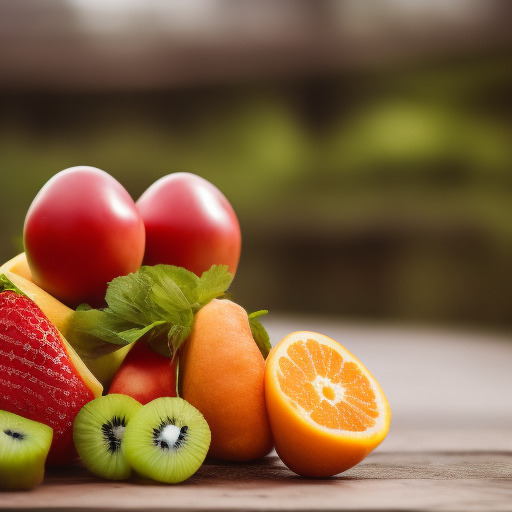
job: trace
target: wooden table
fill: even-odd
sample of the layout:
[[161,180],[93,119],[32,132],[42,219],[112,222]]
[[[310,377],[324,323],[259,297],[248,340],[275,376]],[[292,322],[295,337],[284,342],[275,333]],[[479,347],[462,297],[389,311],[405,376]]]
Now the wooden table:
[[192,478],[179,485],[169,486],[135,478],[125,482],[110,482],[93,477],[79,462],[71,467],[48,469],[44,483],[31,492],[0,492],[0,510],[112,511],[121,510],[307,510],[512,511],[512,342],[509,338],[480,333],[428,331],[394,327],[350,325],[327,319],[280,317],[266,323],[274,342],[287,332],[306,328],[323,332],[341,341],[366,363],[381,383],[390,400],[394,416],[389,436],[367,459],[345,473],[326,479],[309,479],[296,476],[283,465],[275,453],[249,464],[237,464],[208,460]]

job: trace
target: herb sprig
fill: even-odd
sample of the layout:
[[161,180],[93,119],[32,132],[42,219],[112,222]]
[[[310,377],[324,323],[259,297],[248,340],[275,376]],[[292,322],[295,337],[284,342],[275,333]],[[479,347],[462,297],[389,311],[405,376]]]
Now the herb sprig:
[[[72,327],[68,335],[69,340],[80,355],[89,359],[113,352],[126,345],[135,342],[144,337],[154,350],[166,356],[174,358],[182,345],[192,331],[195,314],[213,299],[225,297],[233,278],[225,265],[213,266],[200,277],[183,268],[169,265],[142,266],[136,273],[116,278],[109,283],[105,299],[108,306],[103,309],[93,309],[85,304],[77,308]],[[248,315],[252,334],[265,358],[270,349],[270,341],[267,333],[259,321],[259,317],[268,312],[263,310]]]

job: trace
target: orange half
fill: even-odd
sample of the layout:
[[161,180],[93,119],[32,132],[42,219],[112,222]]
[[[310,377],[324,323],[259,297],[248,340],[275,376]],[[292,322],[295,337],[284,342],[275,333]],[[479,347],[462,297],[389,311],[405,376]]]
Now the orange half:
[[384,440],[389,429],[391,417],[389,404],[379,384],[373,376],[357,358],[341,345],[329,337],[313,332],[302,331],[289,334],[272,349],[267,359],[265,373],[265,393],[268,412],[277,453],[286,465],[299,475],[320,477],[334,475],[350,468],[362,460]]

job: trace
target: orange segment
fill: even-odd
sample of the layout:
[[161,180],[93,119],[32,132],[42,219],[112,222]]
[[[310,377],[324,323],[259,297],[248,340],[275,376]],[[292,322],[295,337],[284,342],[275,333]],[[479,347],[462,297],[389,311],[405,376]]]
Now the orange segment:
[[305,341],[306,348],[312,360],[315,370],[315,376],[318,375],[322,377],[326,376],[328,372],[327,373],[326,363],[323,350],[321,346],[313,339],[307,339],[306,343]]
[[329,372],[328,376],[331,381],[335,383],[339,383],[341,379],[341,372],[343,365],[343,360],[340,354],[336,351],[332,351],[331,358],[331,363]]
[[[314,422],[324,427],[356,431],[364,431],[374,426],[378,411],[375,394],[367,377],[363,375],[359,366],[354,362],[348,361],[344,362],[341,354],[328,345],[323,345],[314,339],[308,339],[305,343],[300,339],[288,345],[285,355],[279,357],[278,381],[282,392],[293,402],[305,411]],[[352,418],[352,424],[347,418]]]
[[308,350],[303,342],[297,342],[288,348],[287,354],[292,361],[303,371],[305,375],[308,380],[313,380],[316,375],[316,371],[312,361],[311,356]]
[[272,350],[267,359],[265,374],[265,386],[266,402],[277,452],[288,467],[299,474],[309,476],[329,476],[347,469],[360,461],[384,439],[389,429],[391,415],[388,402],[380,386],[372,375],[357,358],[337,342],[321,334],[309,332],[296,332],[287,336]]

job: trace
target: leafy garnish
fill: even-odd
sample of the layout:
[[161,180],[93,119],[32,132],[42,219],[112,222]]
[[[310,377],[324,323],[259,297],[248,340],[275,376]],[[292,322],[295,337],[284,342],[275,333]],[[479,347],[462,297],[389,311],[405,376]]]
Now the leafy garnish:
[[19,294],[26,296],[27,295],[23,292],[17,287],[12,282],[5,274],[0,274],[0,292],[5,291],[13,291]]
[[213,266],[199,277],[184,268],[167,265],[142,266],[138,272],[117,278],[109,283],[105,299],[108,305],[105,309],[90,309],[83,304],[76,311],[72,334],[74,348],[82,355],[96,357],[116,350],[123,346],[134,342],[144,337],[156,351],[166,356],[174,357],[182,344],[191,333],[195,313],[213,299],[223,296],[233,278],[225,265]]
[[265,360],[271,348],[269,336],[266,330],[260,322],[259,317],[267,314],[269,310],[261,310],[252,313],[248,315],[249,321],[250,326],[253,337],[257,344],[257,345]]

